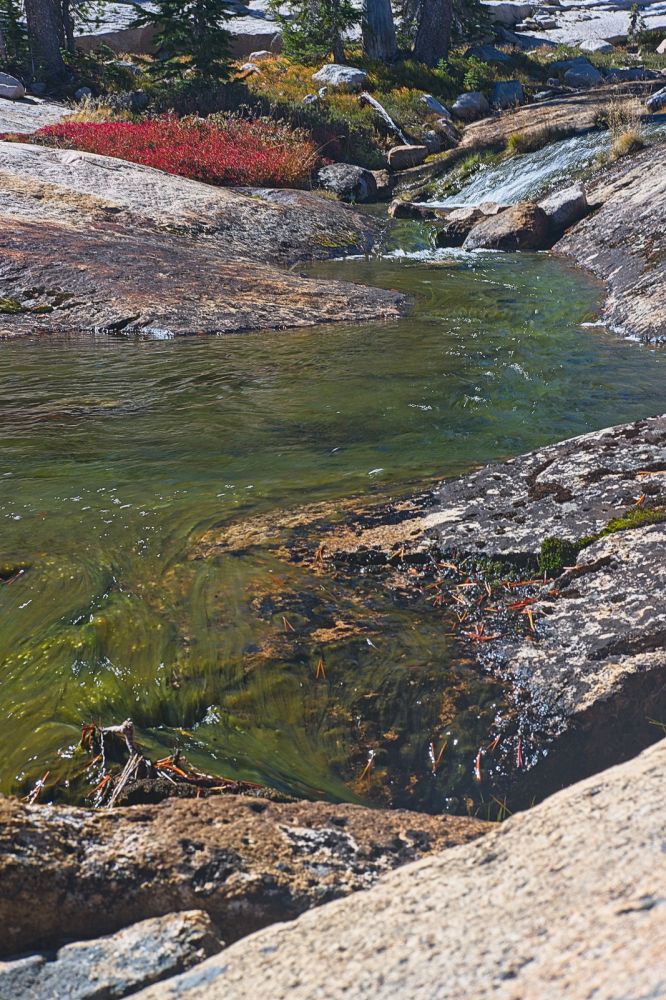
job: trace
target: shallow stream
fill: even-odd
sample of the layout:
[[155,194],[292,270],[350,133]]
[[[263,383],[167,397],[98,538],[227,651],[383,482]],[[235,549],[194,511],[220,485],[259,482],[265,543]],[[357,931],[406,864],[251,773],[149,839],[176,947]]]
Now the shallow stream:
[[[86,766],[75,749],[83,722],[116,723],[131,715],[148,750],[167,753],[178,744],[192,762],[215,773],[260,781],[297,794],[461,811],[491,794],[474,783],[473,758],[502,703],[502,690],[476,671],[468,649],[455,644],[435,610],[406,610],[361,577],[354,587],[313,577],[261,546],[208,559],[190,558],[202,534],[240,519],[286,510],[314,501],[379,497],[420,488],[429,477],[450,475],[572,435],[666,410],[666,357],[593,326],[602,290],[582,274],[548,255],[461,254],[418,250],[411,253],[317,265],[318,273],[402,289],[413,297],[413,310],[399,322],[163,342],[112,339],[17,342],[0,345],[0,646],[0,791],[23,791],[48,770],[44,800],[84,794],[76,777]],[[319,648],[316,628],[325,631],[351,615],[360,627]],[[431,753],[448,741],[443,765],[433,776]],[[326,676],[316,676],[323,655]]]

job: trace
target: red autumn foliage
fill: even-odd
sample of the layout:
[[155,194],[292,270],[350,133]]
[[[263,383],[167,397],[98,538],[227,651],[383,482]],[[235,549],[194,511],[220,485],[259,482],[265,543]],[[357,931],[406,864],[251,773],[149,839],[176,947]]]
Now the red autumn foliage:
[[137,122],[67,122],[42,128],[33,134],[32,141],[61,148],[76,149],[127,160],[193,179],[217,185],[288,187],[305,187],[319,158],[315,146],[306,134],[269,119],[248,120],[228,115],[212,119],[163,117]]

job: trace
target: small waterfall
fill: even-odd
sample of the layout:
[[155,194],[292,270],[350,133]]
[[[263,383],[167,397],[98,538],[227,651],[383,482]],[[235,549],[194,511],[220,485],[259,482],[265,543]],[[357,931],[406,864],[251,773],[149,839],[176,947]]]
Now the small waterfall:
[[[434,196],[427,204],[432,207],[450,208],[455,207],[471,207],[487,202],[509,205],[525,200],[537,199],[555,187],[574,179],[591,166],[596,158],[610,149],[612,138],[608,131],[597,130],[553,142],[538,150],[509,157],[492,166],[482,166],[457,193],[438,198]],[[642,133],[648,138],[657,138],[666,134],[666,123],[661,116],[654,116],[651,120],[642,122]]]
[[364,92],[359,96],[359,101],[372,107],[380,116],[399,139],[403,145],[410,145],[409,140],[390,116],[383,106],[373,97],[368,92]]
[[486,201],[491,201],[506,205],[537,197],[559,182],[568,180],[590,165],[599,153],[606,152],[610,146],[610,134],[604,130],[557,141],[535,151],[510,157],[495,165],[480,168],[459,192],[440,199],[434,198],[430,204],[443,207],[465,207],[478,205]]

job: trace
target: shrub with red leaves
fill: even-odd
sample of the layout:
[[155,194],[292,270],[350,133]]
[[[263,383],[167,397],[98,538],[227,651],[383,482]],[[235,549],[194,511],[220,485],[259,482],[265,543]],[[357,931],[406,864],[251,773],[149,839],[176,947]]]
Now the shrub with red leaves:
[[138,122],[67,122],[42,128],[33,134],[32,141],[61,148],[76,149],[127,160],[211,184],[280,187],[305,187],[318,160],[316,146],[306,134],[269,119],[248,120],[229,115],[212,119],[163,117]]

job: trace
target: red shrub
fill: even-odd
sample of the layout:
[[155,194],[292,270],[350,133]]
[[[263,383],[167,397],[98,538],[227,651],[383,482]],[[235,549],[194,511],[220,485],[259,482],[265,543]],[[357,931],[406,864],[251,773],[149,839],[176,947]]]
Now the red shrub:
[[211,184],[284,187],[302,187],[306,185],[318,158],[314,144],[305,134],[268,119],[250,121],[232,116],[217,116],[217,120],[193,118],[177,119],[171,115],[138,123],[122,122],[67,122],[42,128],[32,135],[32,141],[61,148],[76,149],[127,160]]

